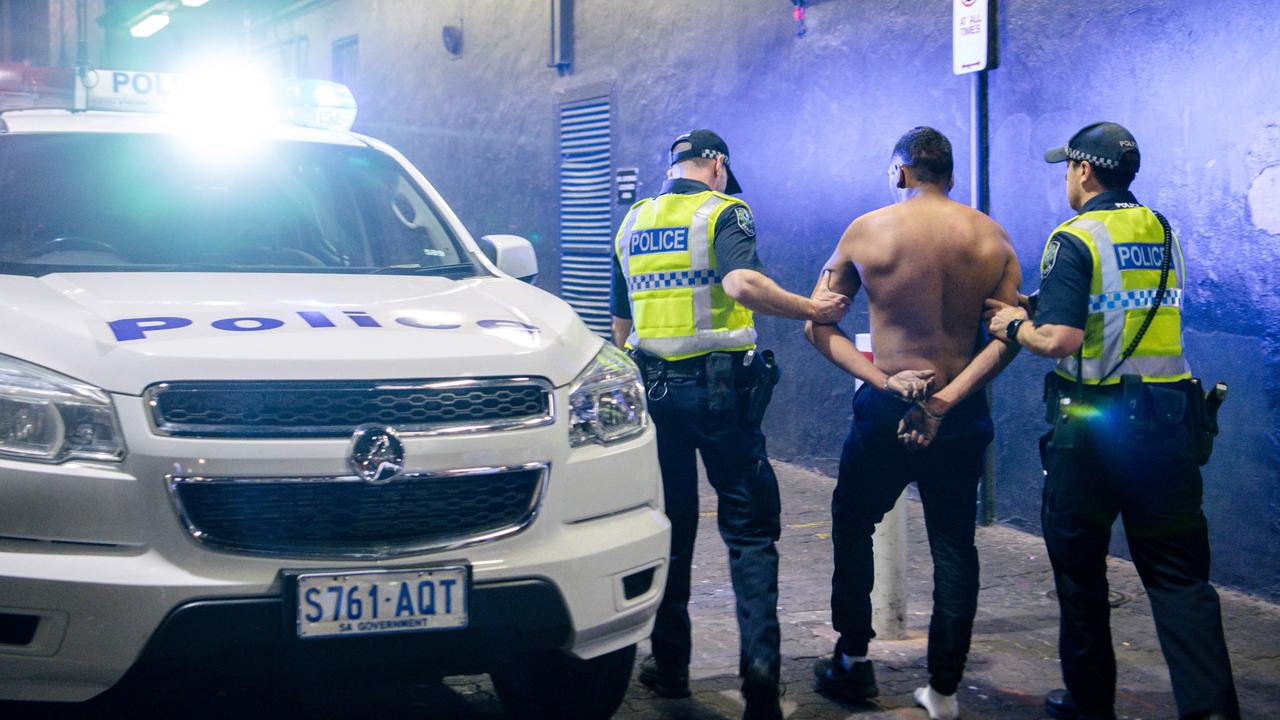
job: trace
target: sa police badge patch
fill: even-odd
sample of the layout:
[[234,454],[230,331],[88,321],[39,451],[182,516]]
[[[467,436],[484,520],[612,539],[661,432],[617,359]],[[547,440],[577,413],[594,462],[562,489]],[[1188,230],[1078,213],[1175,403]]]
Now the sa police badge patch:
[[754,224],[754,220],[749,210],[740,206],[735,208],[736,221],[741,229],[750,237],[754,237],[756,233]]
[[1055,239],[1050,241],[1045,250],[1040,266],[1040,273],[1042,279],[1047,277],[1055,265],[1060,246],[1060,241]]

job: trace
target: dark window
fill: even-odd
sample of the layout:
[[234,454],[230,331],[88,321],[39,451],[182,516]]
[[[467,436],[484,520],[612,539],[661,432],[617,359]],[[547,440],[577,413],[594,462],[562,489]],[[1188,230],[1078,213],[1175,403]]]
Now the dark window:
[[433,203],[392,157],[363,146],[267,140],[230,152],[211,152],[204,137],[52,133],[0,135],[0,273],[36,274],[81,270],[186,270],[425,273],[469,276],[481,273],[443,221]]
[[48,3],[36,2],[32,0],[0,0],[0,62],[28,63],[32,65],[43,66],[49,64],[49,12]]
[[332,80],[344,84],[355,93],[358,85],[359,53],[358,36],[353,35],[335,41],[332,46]]

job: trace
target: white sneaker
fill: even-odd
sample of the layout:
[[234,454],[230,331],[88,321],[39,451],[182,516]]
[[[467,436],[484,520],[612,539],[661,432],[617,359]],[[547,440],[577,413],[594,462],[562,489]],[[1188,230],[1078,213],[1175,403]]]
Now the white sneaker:
[[958,700],[955,694],[949,695],[940,694],[930,686],[915,689],[913,697],[916,704],[927,711],[931,720],[957,720],[959,716]]

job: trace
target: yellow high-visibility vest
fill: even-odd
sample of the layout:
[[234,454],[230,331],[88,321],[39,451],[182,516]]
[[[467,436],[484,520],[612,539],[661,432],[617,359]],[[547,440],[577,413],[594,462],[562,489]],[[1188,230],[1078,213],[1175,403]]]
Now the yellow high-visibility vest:
[[627,282],[633,317],[633,328],[626,345],[673,361],[717,351],[745,350],[755,347],[756,336],[752,312],[726,294],[721,286],[714,249],[715,228],[720,215],[736,206],[747,207],[743,200],[710,190],[693,194],[665,194],[635,203],[624,220],[615,239],[615,251]]
[[1159,310],[1130,358],[1104,381],[1100,379],[1115,367],[1148,315],[1159,286],[1163,256],[1164,230],[1152,211],[1141,206],[1086,212],[1057,227],[1047,243],[1042,268],[1052,265],[1057,248],[1053,237],[1063,232],[1080,239],[1091,254],[1092,273],[1088,312],[1082,348],[1082,367],[1077,367],[1076,355],[1061,359],[1055,371],[1062,377],[1073,381],[1081,370],[1084,385],[1112,385],[1120,382],[1121,375],[1136,374],[1146,382],[1174,382],[1192,376],[1183,354],[1181,311],[1185,278],[1185,270],[1180,245],[1174,237],[1169,277]]

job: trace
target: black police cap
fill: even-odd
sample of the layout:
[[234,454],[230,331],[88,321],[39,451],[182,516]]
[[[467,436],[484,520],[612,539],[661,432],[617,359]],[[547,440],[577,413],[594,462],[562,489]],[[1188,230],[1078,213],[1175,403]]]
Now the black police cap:
[[1044,158],[1047,163],[1056,163],[1071,160],[1078,162],[1088,161],[1093,165],[1108,169],[1118,169],[1125,154],[1131,152],[1140,157],[1138,146],[1133,135],[1121,125],[1110,122],[1098,122],[1085,127],[1076,133],[1064,146],[1052,148],[1045,152]]
[[[671,147],[671,165],[694,158],[703,158],[708,159],[723,158],[728,177],[726,188],[727,194],[739,194],[742,190],[729,164],[729,151],[727,145],[722,138],[712,131],[707,129],[699,129],[685,133],[674,140]],[[690,146],[677,152],[676,147],[686,143]]]

